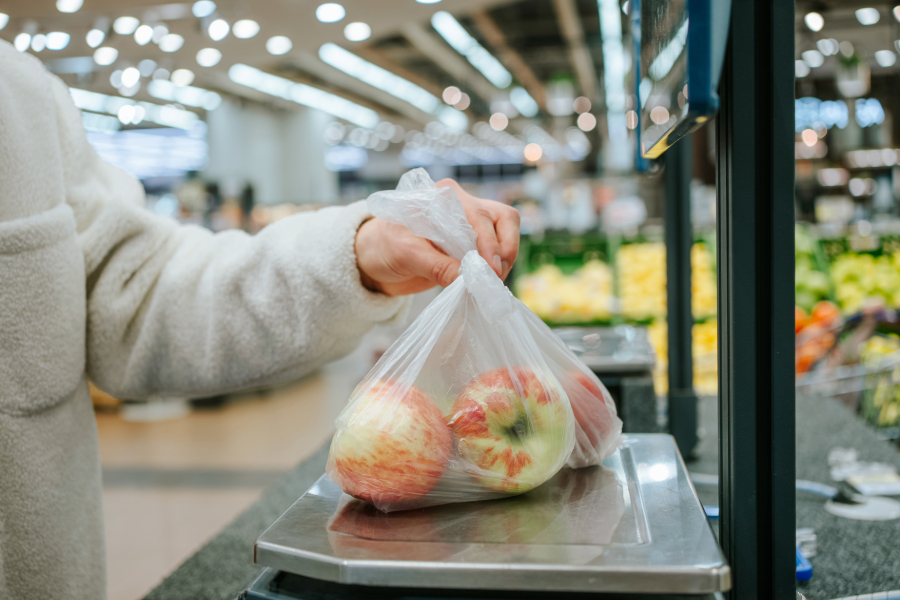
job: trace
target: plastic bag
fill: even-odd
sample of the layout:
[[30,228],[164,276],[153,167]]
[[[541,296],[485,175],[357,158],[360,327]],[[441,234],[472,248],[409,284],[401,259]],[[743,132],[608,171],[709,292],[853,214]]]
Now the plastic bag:
[[456,502],[481,500],[523,493],[542,484],[569,462],[574,466],[596,464],[615,449],[622,426],[602,385],[531,311],[515,298],[475,249],[476,236],[451,188],[437,188],[423,168],[405,173],[395,191],[374,193],[368,200],[370,213],[382,219],[408,227],[414,234],[429,239],[449,255],[461,260],[460,276],[433,301],[390,348],[356,388],[336,422],[337,430],[331,444],[327,467],[328,476],[348,494],[371,503],[384,512]]

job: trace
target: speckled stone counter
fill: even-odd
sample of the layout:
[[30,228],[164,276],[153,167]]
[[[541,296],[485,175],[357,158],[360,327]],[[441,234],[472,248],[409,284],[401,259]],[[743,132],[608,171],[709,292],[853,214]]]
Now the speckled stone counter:
[[[900,520],[881,522],[853,521],[837,517],[824,510],[825,498],[798,491],[797,498],[797,526],[814,528],[818,538],[818,554],[811,559],[814,571],[812,580],[798,587],[809,600],[828,600],[846,596],[900,589]],[[797,398],[796,426],[797,478],[833,485],[827,463],[827,455],[833,447],[856,448],[860,453],[861,460],[885,462],[900,468],[900,454],[894,446],[878,438],[874,431],[858,420],[849,410],[834,399],[802,396]],[[689,471],[699,473],[715,474],[718,468],[717,427],[717,402],[715,398],[702,398],[700,406],[700,419],[703,435],[695,460],[688,462]],[[698,492],[704,504],[718,504],[716,487],[697,485]]]

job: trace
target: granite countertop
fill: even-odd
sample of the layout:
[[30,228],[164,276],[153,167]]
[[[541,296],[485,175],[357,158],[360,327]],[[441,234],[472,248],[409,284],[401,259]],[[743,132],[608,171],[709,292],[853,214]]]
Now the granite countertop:
[[[194,600],[233,600],[262,571],[252,563],[252,547],[257,537],[309,488],[324,471],[328,448],[327,444],[266,492],[262,498],[184,563],[146,596],[146,600],[170,600],[174,598],[190,598]],[[811,559],[814,569],[814,579],[798,588],[811,600],[828,600],[843,596],[900,589],[900,521],[876,522],[851,521],[833,516],[825,511],[823,498],[800,492],[797,498],[797,527],[813,527],[818,537],[818,555]],[[851,412],[831,398],[797,397],[797,478],[831,484],[826,458],[830,449],[839,446],[860,450],[861,460],[887,462],[900,468],[900,453],[855,418]],[[717,473],[716,399],[701,399],[701,423],[704,435],[697,451],[697,459],[688,464],[690,471],[701,473]],[[698,490],[704,503],[717,504],[717,493],[714,487],[699,486]]]

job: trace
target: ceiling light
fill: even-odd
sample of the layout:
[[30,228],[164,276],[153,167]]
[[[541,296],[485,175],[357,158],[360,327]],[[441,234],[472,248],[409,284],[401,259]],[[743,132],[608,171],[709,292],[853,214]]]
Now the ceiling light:
[[248,39],[253,37],[258,34],[260,28],[259,24],[255,21],[247,19],[237,21],[233,26],[232,29],[234,36],[240,39]]
[[151,59],[142,59],[138,64],[138,69],[142,77],[149,77],[156,71],[157,63]]
[[532,142],[526,145],[523,152],[526,160],[531,162],[535,162],[539,160],[543,155],[543,151],[540,145]]
[[473,38],[459,23],[453,16],[441,10],[433,15],[431,21],[434,28],[455,50],[461,54],[497,88],[504,89],[512,83],[512,77],[502,64]]
[[326,43],[319,48],[319,58],[328,64],[372,86],[409,103],[419,109],[430,114],[437,114],[442,105],[440,99],[419,86],[395,74],[369,62],[333,43]]
[[158,45],[164,36],[165,37],[169,32],[168,28],[164,25],[157,25],[153,27],[153,32],[152,41]]
[[128,97],[132,97],[140,90],[141,86],[140,81],[132,86],[123,86],[118,90],[121,95]]
[[851,42],[844,40],[839,43],[839,50],[841,54],[848,58],[854,55],[855,49]]
[[636,110],[629,110],[626,114],[626,124],[627,128],[632,130],[637,128],[638,123],[638,118]]
[[31,35],[23,32],[17,35],[14,40],[14,48],[20,52],[24,52],[30,47],[31,41]]
[[829,38],[827,39],[821,39],[816,42],[816,45],[820,52],[825,56],[831,56],[836,55],[839,51],[839,44],[835,39]]
[[372,128],[378,124],[379,118],[376,112],[346,99],[308,85],[291,81],[243,64],[235,64],[228,71],[229,77],[233,82],[272,96],[278,97],[319,110],[363,127]]
[[188,106],[202,108],[209,111],[213,110],[221,104],[221,96],[214,92],[200,88],[188,86],[179,86],[172,82],[161,80],[156,80],[151,82],[148,88],[148,92],[151,96],[164,100],[176,102]]
[[76,12],[81,8],[83,4],[83,0],[57,0],[56,5],[58,11],[65,13],[72,13]]
[[41,52],[46,46],[46,36],[43,34],[34,35],[31,41],[31,49],[35,52]]
[[118,50],[111,47],[101,47],[96,50],[93,55],[94,60],[98,65],[105,66],[113,64],[118,57]]
[[167,80],[170,76],[170,72],[164,68],[160,68],[155,70],[152,76],[153,80]]
[[109,79],[110,83],[113,87],[117,89],[123,86],[122,77],[123,71],[120,69],[112,72]]
[[816,68],[821,66],[824,62],[824,58],[822,54],[817,50],[807,50],[802,53],[801,56],[804,61],[808,65],[812,68]]
[[795,60],[795,78],[801,78],[806,77],[810,72],[809,66],[802,60]]
[[880,19],[880,14],[878,9],[869,7],[870,8],[862,8],[855,11],[856,19],[863,25],[872,25],[877,23]]
[[453,105],[460,101],[462,93],[458,87],[454,86],[450,86],[443,90],[442,96],[443,100],[448,104]]
[[878,65],[882,67],[889,67],[894,65],[896,61],[896,55],[893,51],[889,50],[882,50],[874,52],[874,57]]
[[510,92],[510,100],[519,113],[526,117],[533,117],[537,115],[539,108],[536,102],[523,87],[515,87]]
[[892,11],[894,16],[897,21],[900,21],[900,5],[894,7],[893,11]]
[[132,35],[138,27],[140,23],[139,19],[131,16],[124,16],[116,19],[113,24],[113,28],[115,32],[121,35]]
[[219,41],[225,38],[228,34],[230,30],[229,24],[224,19],[215,19],[209,26],[207,31],[210,38],[214,41]]
[[656,106],[651,110],[650,114],[650,118],[655,124],[660,125],[664,124],[668,122],[670,118],[670,114],[667,108],[663,106]]
[[184,38],[178,34],[170,33],[162,37],[159,43],[159,48],[164,52],[174,52],[180,49],[184,43]]
[[49,50],[57,51],[65,48],[68,44],[70,40],[70,36],[68,33],[55,31],[57,32],[49,32],[46,37],[46,45]]
[[88,45],[92,48],[96,48],[104,41],[105,37],[105,33],[98,29],[92,29],[87,33],[86,37],[86,41]]
[[580,96],[573,101],[573,108],[577,113],[581,114],[590,111],[592,105],[590,100],[586,97]]
[[418,0],[416,1],[422,4],[435,4],[441,1],[442,0]]
[[457,110],[463,110],[467,109],[470,105],[471,100],[468,94],[462,93],[460,98],[458,102],[453,105]]
[[344,34],[347,40],[355,42],[367,40],[371,35],[371,29],[368,24],[361,22],[354,22],[347,25],[344,30]]
[[214,48],[204,48],[199,51],[196,56],[196,60],[199,65],[205,67],[212,67],[219,63],[222,57],[222,55],[220,51]]
[[508,123],[508,119],[506,115],[501,112],[497,112],[492,114],[489,120],[489,123],[492,128],[497,131],[502,131],[507,127]]
[[134,38],[137,44],[143,46],[147,44],[152,40],[153,36],[153,28],[147,25],[142,25],[137,28],[134,34]]
[[133,105],[144,110],[143,120],[171,127],[189,130],[195,126],[199,119],[195,113],[170,106],[163,106],[147,102],[135,102],[119,96],[112,96],[75,88],[69,88],[69,92],[75,105],[82,110],[117,115],[122,106]]
[[814,32],[819,32],[823,28],[824,24],[824,19],[820,13],[814,12],[810,12],[805,15],[804,20],[805,23],[810,30]]
[[195,17],[202,18],[211,15],[216,9],[216,4],[209,0],[199,0],[193,4],[192,11]]
[[438,115],[439,120],[450,128],[460,131],[465,131],[468,125],[468,117],[462,112],[454,108],[447,106],[440,108]]
[[132,104],[126,104],[121,106],[117,114],[119,120],[124,124],[129,124],[131,120],[135,114],[135,106]]
[[319,21],[325,23],[330,23],[339,21],[345,17],[346,12],[342,5],[335,3],[327,3],[319,6],[316,10],[316,16]]
[[284,36],[275,36],[266,41],[266,48],[269,53],[276,56],[285,54],[292,49],[292,43],[290,39]]
[[8,15],[4,13],[0,13],[0,30],[2,30],[7,24],[9,20],[9,16]]
[[187,69],[176,69],[171,75],[171,80],[174,85],[181,87],[190,85],[194,80],[195,76],[193,72]]
[[141,76],[139,70],[134,67],[129,67],[123,70],[121,77],[122,86],[127,87],[131,87],[140,81]]
[[596,127],[597,121],[596,117],[592,114],[588,112],[586,112],[579,115],[576,122],[577,126],[583,131],[587,132],[592,130]]

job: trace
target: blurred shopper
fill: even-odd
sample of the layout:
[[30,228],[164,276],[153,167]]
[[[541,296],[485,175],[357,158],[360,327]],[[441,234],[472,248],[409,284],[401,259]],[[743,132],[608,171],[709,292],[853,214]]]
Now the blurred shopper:
[[[364,202],[297,215],[278,222],[252,237],[236,230],[217,234],[154,215],[141,208],[144,198],[140,182],[101,161],[86,140],[79,113],[62,82],[47,73],[40,62],[0,40],[0,599],[101,599],[105,597],[105,564],[97,435],[86,379],[121,399],[152,395],[206,396],[295,379],[322,364],[349,353],[374,324],[402,320],[407,301],[400,296],[451,283],[457,277],[459,263],[401,227],[369,217]],[[478,236],[479,251],[504,278],[515,259],[518,245],[518,216],[512,208],[466,195],[453,181],[441,183],[455,187]]]

